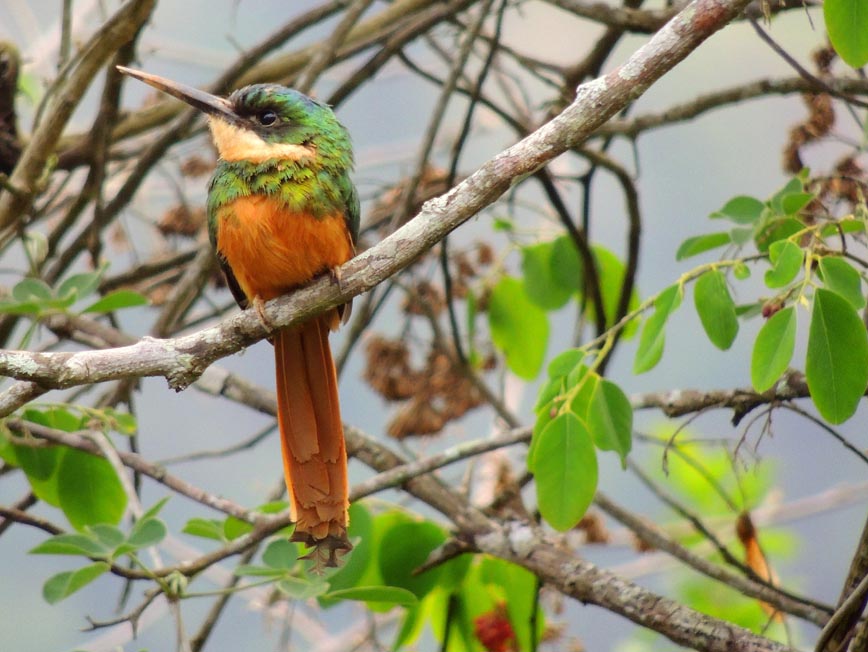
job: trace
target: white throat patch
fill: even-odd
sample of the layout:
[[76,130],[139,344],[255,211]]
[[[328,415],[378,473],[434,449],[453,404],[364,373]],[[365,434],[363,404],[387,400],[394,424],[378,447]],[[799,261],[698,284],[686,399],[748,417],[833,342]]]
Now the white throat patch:
[[316,152],[313,148],[295,144],[269,143],[263,140],[255,132],[238,127],[218,118],[208,116],[208,123],[220,157],[226,161],[248,161],[252,163],[261,163],[269,159],[298,160],[306,157],[313,158]]

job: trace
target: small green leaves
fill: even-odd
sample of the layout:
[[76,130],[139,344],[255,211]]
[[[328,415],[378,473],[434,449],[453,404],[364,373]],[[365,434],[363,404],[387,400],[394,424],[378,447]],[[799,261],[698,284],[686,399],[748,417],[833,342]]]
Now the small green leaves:
[[[72,275],[59,283],[55,288],[48,286],[43,280],[35,278],[25,278],[14,286],[9,298],[0,299],[0,313],[20,315],[30,314],[38,317],[56,312],[68,311],[78,301],[96,292],[106,268],[105,265],[98,270]],[[147,298],[137,292],[125,288],[110,293],[94,302],[84,309],[84,313],[103,313],[148,304]]]
[[772,387],[786,370],[794,353],[796,330],[796,318],[795,309],[791,306],[776,312],[763,326],[758,335],[754,346],[751,363],[751,378],[753,386],[758,392],[764,392]]
[[862,279],[860,274],[852,265],[842,258],[833,256],[826,256],[820,259],[819,268],[825,287],[848,300],[855,309],[859,310],[865,307],[866,300],[862,290]]
[[96,579],[108,570],[109,566],[103,562],[97,562],[74,571],[62,572],[51,577],[43,586],[43,598],[50,604],[54,604],[62,600],[85,586]]
[[[628,398],[618,386],[584,364],[586,354],[580,349],[570,349],[555,357],[548,367],[549,380],[541,389],[535,409],[537,416],[527,458],[527,466],[536,479],[538,501],[541,514],[555,529],[566,530],[575,525],[584,514],[596,491],[598,471],[595,448],[618,453],[623,464],[631,449],[633,410]],[[670,309],[674,299],[671,293],[664,291],[664,311]]]
[[110,293],[93,303],[84,309],[82,313],[106,313],[126,308],[147,305],[148,301],[144,296],[137,292],[130,290],[121,289]]
[[528,298],[522,281],[505,275],[498,283],[491,293],[488,312],[489,324],[493,343],[504,353],[508,367],[519,377],[530,380],[536,376],[543,363],[547,346],[549,327],[545,312]]
[[97,560],[98,562],[73,571],[66,571],[55,575],[48,579],[43,586],[43,597],[49,604],[53,604],[65,598],[91,582],[109,569],[109,562],[142,548],[158,544],[166,535],[166,526],[156,515],[165,503],[164,499],[142,515],[127,536],[115,526],[105,523],[100,523],[85,527],[81,533],[60,534],[47,539],[30,550],[30,554],[47,554],[80,556]]
[[72,275],[59,284],[56,294],[60,297],[77,299],[86,297],[95,292],[101,279],[102,274],[104,270],[101,269],[96,271]]
[[593,441],[588,429],[580,419],[571,413],[564,413],[550,422],[540,434],[536,448],[534,465],[540,513],[555,530],[565,531],[575,526],[584,514],[592,501],[597,486],[598,470]]
[[113,468],[105,459],[74,449],[67,449],[61,458],[57,472],[57,489],[60,505],[73,527],[80,530],[86,526],[101,523],[118,524],[126,508],[127,496]]
[[277,589],[292,599],[301,600],[305,600],[321,596],[327,592],[329,585],[325,582],[317,579],[313,581],[307,578],[298,576],[288,576],[278,581],[276,584]]
[[633,411],[629,400],[619,386],[607,379],[600,379],[595,385],[588,411],[587,425],[598,448],[617,452],[621,458],[622,466],[626,468],[626,457],[631,450],[632,438]]
[[774,289],[786,286],[796,278],[802,266],[804,258],[804,251],[790,240],[781,240],[769,245],[769,257],[772,267],[765,272],[764,280],[767,287]]
[[74,533],[76,534],[62,534],[56,535],[42,542],[29,551],[32,554],[76,555],[94,558],[101,558],[106,557],[112,552],[92,535]]
[[751,224],[757,221],[760,217],[765,207],[763,202],[755,198],[741,195],[731,199],[718,211],[711,214],[710,218],[715,219],[722,218],[727,219],[738,224]]
[[165,537],[167,533],[166,525],[162,520],[155,518],[144,518],[137,521],[134,525],[127,540],[127,544],[134,549],[138,549],[155,545],[161,542]]
[[694,286],[694,298],[697,311],[706,334],[714,345],[720,349],[725,350],[731,346],[738,332],[739,328],[734,302],[730,294],[724,275],[719,270],[711,270],[701,275]]
[[868,383],[868,335],[861,320],[851,304],[837,293],[824,289],[819,289],[815,291],[809,334],[806,367],[806,378],[813,402],[822,416],[832,424],[841,423],[853,415]]
[[182,532],[189,535],[219,541],[224,541],[228,540],[224,532],[224,525],[222,521],[214,519],[207,519],[195,517],[188,520],[182,529]]
[[682,286],[675,284],[662,291],[654,302],[655,312],[645,323],[640,338],[634,360],[633,371],[637,374],[643,373],[653,368],[660,361],[664,349],[665,337],[665,326],[670,315],[680,306],[683,294]]
[[731,243],[732,239],[729,232],[716,232],[692,237],[685,240],[680,246],[676,253],[676,260],[680,261]]
[[829,38],[835,50],[847,64],[854,68],[859,68],[868,63],[868,5],[861,0],[825,0],[823,7],[824,16]]
[[553,310],[563,307],[575,292],[577,287],[559,283],[554,276],[555,270],[552,260],[554,249],[554,242],[547,242],[522,247],[522,268],[525,288],[530,299],[544,310]]
[[336,590],[323,594],[323,598],[359,601],[367,603],[385,603],[403,606],[410,606],[418,603],[418,598],[410,591],[399,587],[387,586],[364,586]]
[[263,553],[262,558],[263,563],[270,568],[290,570],[294,569],[297,565],[299,553],[298,547],[293,543],[285,539],[280,538],[271,541]]
[[146,512],[133,526],[128,534],[124,534],[118,527],[105,523],[100,523],[89,526],[79,533],[67,533],[56,535],[42,542],[30,550],[31,554],[77,555],[95,559],[112,560],[140,549],[158,544],[165,538],[167,531],[165,523],[156,516],[166,500],[162,500]]

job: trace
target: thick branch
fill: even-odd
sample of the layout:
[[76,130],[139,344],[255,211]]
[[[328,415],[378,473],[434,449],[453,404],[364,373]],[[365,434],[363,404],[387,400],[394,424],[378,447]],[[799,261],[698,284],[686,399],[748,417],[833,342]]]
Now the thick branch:
[[533,530],[525,524],[513,523],[475,538],[476,545],[483,551],[527,568],[548,585],[584,603],[596,605],[623,616],[641,626],[657,631],[675,642],[688,647],[709,652],[777,652],[792,649],[732,624],[694,611],[675,601],[653,593],[582,559],[553,540]]

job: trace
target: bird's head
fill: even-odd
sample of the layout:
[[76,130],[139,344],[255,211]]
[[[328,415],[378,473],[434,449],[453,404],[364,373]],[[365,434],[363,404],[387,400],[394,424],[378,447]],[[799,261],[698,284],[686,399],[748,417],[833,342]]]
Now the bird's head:
[[207,115],[214,142],[222,159],[228,161],[244,161],[260,163],[270,160],[298,160],[322,158],[334,160],[346,159],[346,167],[352,166],[351,142],[347,131],[338,121],[331,108],[294,89],[274,84],[257,84],[244,87],[224,98],[154,75],[118,65],[120,72],[140,80],[189,104]]

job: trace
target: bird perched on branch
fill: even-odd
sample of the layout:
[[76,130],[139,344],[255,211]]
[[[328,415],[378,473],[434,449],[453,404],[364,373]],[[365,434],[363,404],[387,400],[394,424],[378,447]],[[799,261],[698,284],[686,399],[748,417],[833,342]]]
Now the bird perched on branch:
[[[208,220],[210,237],[234,297],[242,308],[255,307],[265,322],[262,304],[326,272],[336,274],[335,269],[352,257],[359,226],[359,200],[349,175],[354,163],[349,135],[329,107],[293,89],[273,84],[258,84],[241,88],[225,99],[142,71],[119,67],[120,71],[180,99],[205,113],[220,158],[208,190]],[[327,335],[349,317],[349,303],[274,334],[272,339],[275,349],[278,416],[286,481],[296,530],[291,539],[314,547],[307,557],[314,560],[316,567],[338,565],[338,555],[352,548],[347,536],[348,487],[345,449],[335,370]]]

